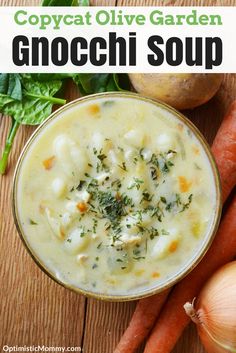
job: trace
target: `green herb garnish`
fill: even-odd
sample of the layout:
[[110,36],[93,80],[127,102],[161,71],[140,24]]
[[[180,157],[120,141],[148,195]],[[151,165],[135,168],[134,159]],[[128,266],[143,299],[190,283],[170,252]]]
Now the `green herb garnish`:
[[135,177],[132,179],[134,179],[134,183],[132,184],[128,187],[128,190],[135,188],[138,190],[140,189],[142,183],[143,185],[144,181]]
[[29,219],[30,226],[31,225],[37,225],[39,224],[32,219]]

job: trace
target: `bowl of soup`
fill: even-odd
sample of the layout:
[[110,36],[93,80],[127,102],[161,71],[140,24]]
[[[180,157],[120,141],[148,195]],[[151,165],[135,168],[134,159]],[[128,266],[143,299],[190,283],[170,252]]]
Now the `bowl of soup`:
[[19,159],[14,177],[13,196],[13,212],[18,231],[26,247],[39,266],[53,279],[64,286],[80,293],[102,299],[113,300],[132,300],[160,292],[177,282],[193,269],[202,258],[210,246],[217,228],[221,211],[221,197],[219,177],[216,166],[208,145],[198,130],[188,119],[172,108],[160,102],[131,93],[103,93],[78,99],[66,105],[52,114],[35,132],[26,145]]

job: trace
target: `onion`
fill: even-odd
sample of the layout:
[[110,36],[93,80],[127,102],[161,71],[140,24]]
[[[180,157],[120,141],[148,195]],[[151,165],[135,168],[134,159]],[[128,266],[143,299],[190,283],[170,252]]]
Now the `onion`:
[[185,311],[196,324],[200,338],[205,348],[208,353],[236,353],[236,260],[224,266],[216,272],[206,284],[202,290],[195,306],[195,300],[191,303],[187,302],[184,306]]

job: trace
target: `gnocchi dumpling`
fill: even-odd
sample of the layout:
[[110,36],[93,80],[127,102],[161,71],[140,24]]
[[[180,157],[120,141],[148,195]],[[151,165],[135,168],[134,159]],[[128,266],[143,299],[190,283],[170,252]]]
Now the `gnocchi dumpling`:
[[181,239],[180,233],[179,233],[178,229],[174,228],[166,230],[166,235],[161,235],[157,238],[156,243],[153,248],[151,254],[152,257],[156,259],[162,259],[168,256],[176,250]]
[[145,141],[145,136],[142,130],[132,129],[133,130],[129,130],[126,134],[125,132],[124,138],[128,144],[134,147],[139,148],[143,146]]
[[97,150],[98,152],[102,151],[104,153],[108,153],[110,149],[111,149],[113,145],[111,140],[106,138],[105,137],[102,133],[98,132],[96,132],[92,135],[92,139],[91,144],[92,148]]
[[128,164],[133,166],[133,165],[136,157],[137,160],[137,151],[133,148],[127,148],[124,153],[124,155],[126,163],[128,163]]
[[64,196],[67,190],[67,186],[65,182],[62,178],[55,178],[52,182],[51,187],[53,192],[57,198],[60,198]]
[[88,202],[91,196],[89,192],[86,191],[88,190],[84,190],[76,192],[76,194],[75,195],[78,201],[84,201],[86,203]]
[[174,137],[173,134],[169,133],[162,133],[157,137],[156,142],[157,149],[160,151],[164,151],[173,150],[176,148],[176,142]]
[[127,273],[130,272],[133,266],[133,264],[131,260],[130,262],[130,257],[128,253],[124,250],[116,251],[116,249],[112,248],[109,250],[107,261],[107,263],[109,270],[109,272],[114,275],[119,274]]
[[83,229],[81,228],[74,228],[69,234],[67,238],[64,243],[65,247],[65,248],[69,253],[73,254],[80,253],[78,252],[85,250],[89,243],[89,239],[88,235],[85,235]]
[[65,134],[62,134],[55,138],[53,146],[55,155],[58,161],[61,163],[63,170],[67,176],[71,177],[75,174],[78,178],[82,178],[82,177],[88,168],[87,156],[85,150],[80,149],[74,141]]
[[61,240],[64,238],[64,231],[62,226],[58,219],[55,216],[52,210],[46,207],[45,209],[45,213],[47,221],[52,231],[53,235],[57,238]]

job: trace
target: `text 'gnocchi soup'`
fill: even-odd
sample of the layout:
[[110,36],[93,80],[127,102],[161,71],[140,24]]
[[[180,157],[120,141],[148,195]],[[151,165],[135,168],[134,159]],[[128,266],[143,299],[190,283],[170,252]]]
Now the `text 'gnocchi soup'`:
[[33,140],[22,163],[18,177],[17,202],[18,216],[26,241],[37,259],[54,277],[64,284],[87,291],[108,295],[120,295],[127,296],[144,292],[171,280],[180,272],[190,267],[194,260],[194,256],[199,256],[208,242],[215,220],[217,191],[213,172],[207,154],[191,129],[170,111],[149,101],[132,96],[110,94],[79,102],[62,111],[54,118],[48,121]]

